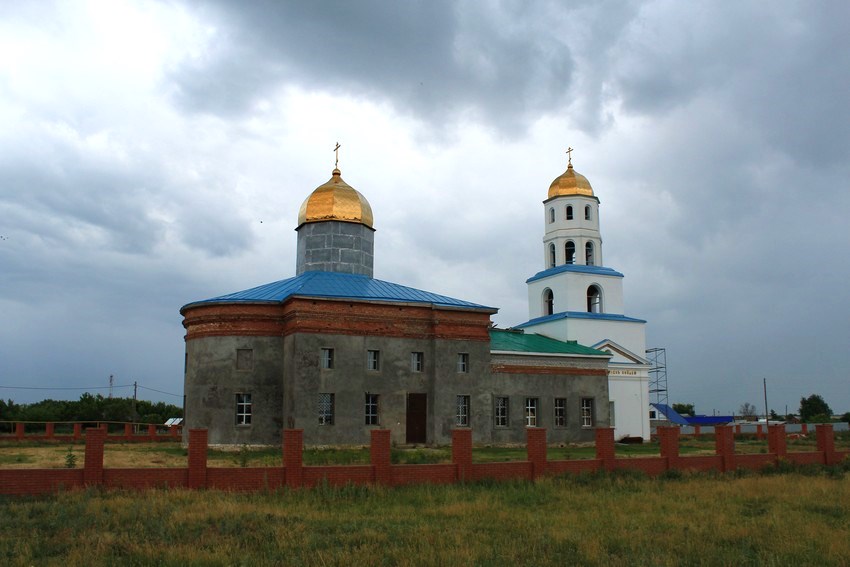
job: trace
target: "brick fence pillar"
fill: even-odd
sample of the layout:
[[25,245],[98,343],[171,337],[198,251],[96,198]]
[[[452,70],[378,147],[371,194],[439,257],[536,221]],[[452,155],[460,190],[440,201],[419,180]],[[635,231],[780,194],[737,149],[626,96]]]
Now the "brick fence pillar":
[[50,439],[54,437],[55,429],[55,424],[52,422],[48,422],[45,426],[45,434],[46,438]]
[[472,433],[471,429],[456,429],[452,431],[452,462],[457,466],[457,479],[462,482],[470,479],[472,466]]
[[18,422],[15,426],[15,431],[16,437],[18,440],[22,440],[24,438],[25,434],[25,424],[20,422]]
[[385,429],[371,429],[370,459],[374,470],[374,479],[377,484],[388,485],[392,485],[391,452],[391,430]]
[[547,430],[544,428],[526,428],[527,438],[527,451],[528,459],[532,464],[532,478],[537,478],[545,475],[547,460]]
[[286,486],[290,488],[298,488],[302,486],[303,482],[303,429],[285,429],[283,433],[283,456],[285,471],[285,478]]
[[694,425],[693,430],[694,428],[694,432],[693,434],[695,438],[699,438],[699,437],[701,434],[701,426],[699,425]]
[[666,459],[666,467],[668,470],[678,468],[679,462],[679,440],[680,428],[677,426],[658,426],[657,433],[659,440],[661,457]]
[[756,439],[760,439],[764,438],[764,432],[763,427],[761,424],[757,424],[756,429]]
[[614,470],[616,457],[615,453],[614,428],[610,427],[600,427],[595,429],[595,440],[596,458],[601,461],[602,468],[607,471]]
[[735,429],[735,433],[736,435],[740,435],[742,430],[741,431],[741,426],[740,424],[736,424],[734,427]]
[[188,488],[193,489],[200,489],[207,487],[207,464],[208,442],[208,431],[205,429],[190,429],[188,440]]
[[179,433],[180,433],[180,426],[174,425],[173,425],[169,427],[169,433],[172,438],[177,438]]
[[832,465],[839,462],[838,456],[835,451],[834,437],[832,424],[816,424],[816,435],[818,451],[823,452],[824,463],[828,465]]
[[132,437],[133,431],[133,425],[129,423],[125,423],[124,426],[124,437],[128,440]]
[[149,424],[148,427],[148,437],[154,440],[157,436],[157,428],[155,424]]
[[85,441],[84,470],[83,478],[86,486],[103,484],[103,468],[104,446],[107,430],[100,428],[87,428]]
[[806,423],[802,423],[801,426],[801,432],[803,435],[807,435],[808,433],[808,424]]
[[781,425],[768,425],[768,440],[769,452],[775,454],[777,458],[777,460],[786,458],[787,454],[787,447],[785,429],[785,425],[779,424]]
[[721,472],[734,471],[737,467],[735,455],[735,443],[733,430],[731,426],[725,425],[717,425],[715,428],[715,436],[716,454],[721,456]]

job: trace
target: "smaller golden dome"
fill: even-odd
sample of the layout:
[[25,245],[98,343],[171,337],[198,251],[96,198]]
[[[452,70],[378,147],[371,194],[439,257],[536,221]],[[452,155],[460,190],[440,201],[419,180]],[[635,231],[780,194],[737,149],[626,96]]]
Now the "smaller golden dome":
[[336,221],[360,223],[370,228],[373,226],[373,216],[370,204],[363,195],[349,185],[342,179],[340,170],[335,168],[329,181],[315,189],[301,205],[298,218],[298,226],[311,222]]
[[550,184],[548,195],[549,199],[560,196],[569,196],[573,195],[594,196],[592,188],[587,178],[575,171],[571,163],[569,163],[567,170]]

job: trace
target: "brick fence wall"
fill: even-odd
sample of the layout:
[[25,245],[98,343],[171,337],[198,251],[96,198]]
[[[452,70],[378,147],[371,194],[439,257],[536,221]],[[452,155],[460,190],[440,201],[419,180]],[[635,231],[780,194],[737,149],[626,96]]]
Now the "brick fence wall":
[[284,429],[282,441],[282,467],[212,468],[207,466],[207,430],[189,429],[187,468],[152,468],[108,469],[102,466],[107,432],[103,427],[86,429],[84,465],[83,469],[0,469],[0,494],[35,495],[88,486],[141,489],[158,487],[247,491],[286,487],[294,489],[325,484],[332,486],[374,484],[393,486],[417,483],[444,484],[485,479],[507,480],[516,479],[532,480],[543,476],[620,469],[638,470],[655,476],[669,470],[730,471],[738,468],[757,469],[782,461],[800,464],[835,464],[850,456],[850,451],[836,451],[832,425],[817,425],[817,452],[788,453],[783,425],[771,426],[768,432],[769,453],[760,454],[739,454],[735,452],[733,426],[716,426],[715,431],[715,455],[683,456],[679,451],[679,429],[675,427],[658,427],[661,455],[635,458],[616,458],[613,428],[597,428],[595,459],[548,461],[545,428],[527,429],[527,461],[476,464],[472,458],[472,430],[460,429],[452,431],[452,463],[409,465],[392,465],[390,430],[372,430],[369,465],[303,466],[303,430]]
[[[120,429],[121,433],[108,433],[105,442],[137,442],[170,441],[180,440],[182,433],[182,427],[147,424],[116,422],[4,422],[3,427],[15,432],[10,434],[0,434],[0,440],[74,442],[84,440],[84,431],[92,428],[87,426],[93,425],[95,428]],[[72,429],[72,433],[60,434],[56,433],[57,425],[67,430]],[[43,429],[41,432],[31,432],[35,428]],[[26,431],[29,425],[30,431]]]

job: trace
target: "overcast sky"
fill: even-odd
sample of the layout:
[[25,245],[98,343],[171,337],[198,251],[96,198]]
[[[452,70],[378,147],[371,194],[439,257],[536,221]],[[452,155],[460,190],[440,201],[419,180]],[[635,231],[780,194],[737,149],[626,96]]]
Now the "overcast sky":
[[[500,308],[493,320],[504,328],[528,319],[526,279],[543,268],[543,204],[550,182],[566,169],[566,146],[572,146],[574,168],[589,178],[599,199],[605,264],[624,273],[626,315],[647,319],[647,346],[667,348],[669,401],[695,403],[698,413],[731,413],[746,401],[762,407],[762,378],[767,378],[771,408],[796,411],[801,396],[820,393],[836,412],[850,411],[850,109],[850,2],[821,2],[442,2],[143,2],[0,2],[0,386],[0,397],[26,403],[47,397],[76,399],[82,391],[11,389],[7,387],[107,387],[110,373],[118,386],[139,382],[143,398],[181,403],[184,342],[179,308],[186,303],[294,276],[297,209],[310,192],[330,177],[337,140],[343,178],[370,200],[376,221],[375,277]],[[132,395],[132,388],[117,388],[114,395]]]

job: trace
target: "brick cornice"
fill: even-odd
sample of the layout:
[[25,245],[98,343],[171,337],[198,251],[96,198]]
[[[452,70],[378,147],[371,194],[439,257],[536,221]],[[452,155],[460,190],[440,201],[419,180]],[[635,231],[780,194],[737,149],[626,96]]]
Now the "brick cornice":
[[284,336],[295,333],[336,334],[409,338],[438,338],[489,342],[490,313],[478,310],[444,309],[435,306],[297,298],[293,298],[282,304],[252,304],[230,303],[200,305],[184,309],[184,326],[187,330],[186,340],[211,336]]
[[608,373],[607,368],[580,368],[559,366],[557,367],[533,366],[504,364],[491,364],[491,373],[496,374],[528,374],[551,375],[590,376],[607,376]]

